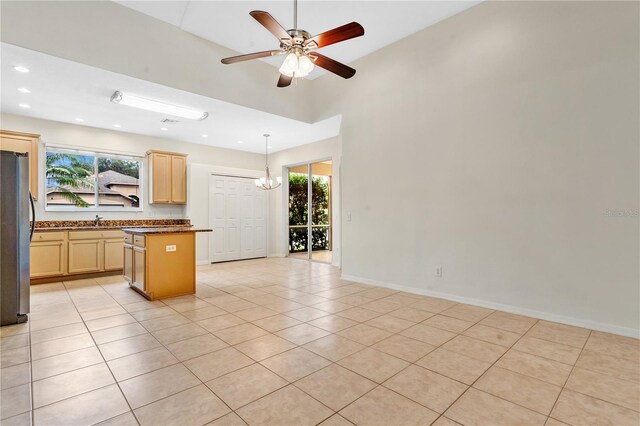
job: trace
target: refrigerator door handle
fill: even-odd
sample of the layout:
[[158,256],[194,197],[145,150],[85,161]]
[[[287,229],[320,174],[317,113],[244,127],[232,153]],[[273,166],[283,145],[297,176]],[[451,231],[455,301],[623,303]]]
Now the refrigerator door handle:
[[31,242],[34,233],[35,227],[36,218],[34,202],[33,197],[30,191],[29,190],[29,195],[30,205],[32,213],[32,217],[30,235],[30,240]]

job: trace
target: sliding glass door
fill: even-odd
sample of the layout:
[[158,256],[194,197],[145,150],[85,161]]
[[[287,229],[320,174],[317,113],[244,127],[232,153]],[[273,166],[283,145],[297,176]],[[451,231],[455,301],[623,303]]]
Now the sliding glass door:
[[330,263],[332,259],[332,227],[331,206],[332,164],[330,160],[321,162],[311,163],[289,168],[289,251],[290,257],[301,258]]

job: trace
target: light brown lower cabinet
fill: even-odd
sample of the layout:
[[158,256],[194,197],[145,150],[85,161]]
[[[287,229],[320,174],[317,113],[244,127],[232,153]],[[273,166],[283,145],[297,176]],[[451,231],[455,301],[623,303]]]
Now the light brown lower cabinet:
[[58,241],[49,241],[35,242],[31,244],[30,252],[31,266],[31,278],[37,278],[61,275],[65,274],[66,246],[66,242],[62,240]]
[[101,253],[102,240],[77,240],[68,242],[69,258],[69,265],[68,270],[69,274],[97,272],[102,270]]
[[123,269],[124,265],[124,259],[122,251],[123,238],[117,238],[115,239],[106,239],[103,241],[104,263],[104,271],[119,270]]
[[125,242],[124,247],[124,258],[123,275],[125,280],[131,283],[133,280],[133,266],[134,262],[133,245]]
[[92,231],[56,231],[36,232],[32,241],[30,259],[31,278],[35,279],[80,274],[88,274],[109,271],[118,271],[123,269],[124,263],[124,257],[122,249],[123,239],[123,232],[118,230],[112,230]]
[[[190,231],[184,232],[177,232],[168,233],[149,233],[142,235],[127,233],[124,240],[125,266],[125,278],[133,288],[150,300],[172,297],[195,293],[195,233]],[[132,266],[127,265],[131,260]]]
[[133,272],[133,279],[131,285],[143,291],[146,291],[146,249],[141,247],[135,247],[134,245],[133,252],[134,263]]

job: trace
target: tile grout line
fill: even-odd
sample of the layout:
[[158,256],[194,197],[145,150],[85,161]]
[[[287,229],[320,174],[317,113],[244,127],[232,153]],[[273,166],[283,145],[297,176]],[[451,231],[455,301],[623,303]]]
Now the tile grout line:
[[561,395],[565,389],[567,383],[570,378],[573,371],[583,352],[586,345],[592,334],[592,330],[590,330],[588,335],[584,342],[576,360],[572,366],[570,371],[561,388],[561,390],[558,394],[550,411],[549,416],[550,417],[556,407]]
[[[122,381],[133,379],[134,378],[143,376],[143,375],[155,372],[167,367],[180,364],[190,372],[200,383],[191,387],[184,389],[179,392],[171,394],[153,401],[136,408],[136,410],[141,408],[152,404],[158,401],[171,397],[180,393],[194,388],[203,385],[209,389],[219,399],[230,409],[231,409],[228,405],[211,390],[204,383],[200,378],[196,375],[185,365],[183,361],[179,360],[165,345],[164,343],[160,341],[153,335],[151,331],[147,329],[136,318],[132,316],[136,322],[142,326],[149,335],[153,336],[160,345],[178,361],[177,363],[163,367],[158,368],[150,371],[133,376],[128,378]],[[129,402],[121,388],[120,383],[115,377],[108,363],[102,354],[96,342],[96,346],[109,370],[125,401],[129,407],[131,413],[138,424],[140,424],[140,421],[134,410]],[[170,308],[176,313],[183,316],[182,314],[175,310],[169,305],[164,304]],[[131,355],[138,354],[147,351],[141,351],[140,352],[136,352],[133,354],[129,354]],[[113,299],[120,306],[124,308],[117,300]],[[196,323],[186,317],[191,323]],[[115,359],[123,358],[130,355],[128,355],[121,357]],[[125,340],[123,339],[119,339],[114,341]],[[213,334],[208,331],[207,331],[208,334]],[[214,421],[222,416],[212,420]],[[167,328],[173,328],[172,326]],[[91,335],[91,336],[93,340],[93,335]],[[130,337],[136,337],[135,335]],[[186,325],[185,323],[181,325]],[[110,341],[106,343],[111,343]],[[118,417],[115,416],[111,418]],[[179,327],[179,325],[175,327]],[[106,419],[105,421],[110,419]],[[157,317],[162,318],[164,317]],[[86,328],[86,323],[85,326]],[[158,331],[160,330],[155,330]],[[185,340],[187,339],[182,339]],[[176,342],[171,342],[174,343]],[[225,348],[220,348],[223,349]]]
[[[87,330],[90,336],[104,363],[112,377],[122,397],[126,403],[129,408],[129,411],[133,414],[135,419],[138,424],[140,424],[137,418],[133,412],[133,410],[113,372],[110,367],[104,356],[100,350],[98,345],[93,335],[87,326],[85,321],[80,312],[75,301],[71,296],[71,294],[69,294],[71,301],[82,320],[83,325]],[[103,291],[108,294],[111,299],[120,306],[122,306],[107,292],[106,292],[103,287]],[[117,415],[101,421],[97,423],[100,423],[126,413],[122,413]],[[69,293],[67,289],[63,282],[64,289]],[[98,389],[113,385],[111,384],[105,386]],[[92,392],[96,389],[82,393]],[[103,286],[99,284],[101,288]]]
[[[506,351],[488,367],[484,371],[484,372],[477,377],[471,384],[469,384],[467,389],[463,392],[448,406],[446,410],[444,410],[440,417],[443,417],[448,410],[465,394],[472,388],[479,391],[484,392],[483,391],[472,386],[491,369],[505,354],[509,352],[513,347],[521,338],[525,336],[525,334],[539,322],[539,320],[536,320],[514,343],[508,347]],[[541,414],[537,412],[526,407],[521,406],[521,405],[492,394],[487,392],[486,393],[490,395],[495,397],[526,409],[536,413]],[[548,414],[544,416],[548,418]]]
[[[325,337],[333,335],[334,335],[354,341],[360,344],[362,344],[359,342],[354,340],[349,338],[349,337],[342,336],[338,334],[339,332],[356,326],[362,324],[368,325],[372,327],[377,328],[379,328],[374,325],[368,324],[366,324],[367,322],[373,320],[371,319],[370,319],[366,321],[359,321],[361,320],[355,321],[359,324],[356,324],[350,327],[333,332],[326,330],[324,330],[330,333],[326,336],[322,336]],[[512,349],[514,345],[524,337],[527,332],[527,331],[521,335],[500,357],[490,366],[486,369],[484,373],[477,378],[471,385],[465,385],[469,387],[472,387],[474,383],[481,378],[486,372],[487,371],[497,363],[506,353]],[[378,315],[372,319],[374,319],[380,317],[380,316],[389,315],[393,312],[400,309],[407,308],[414,304],[415,302],[413,303],[407,303],[403,304],[399,307],[398,308],[386,313],[372,310],[370,311],[377,313]],[[299,348],[304,348],[302,349],[309,350],[303,347],[306,344],[319,339],[323,337],[320,337],[320,338],[309,341],[311,342],[306,342],[302,345],[300,345],[296,344],[296,346],[286,351],[281,352],[277,354],[275,354],[267,358],[264,360],[274,357],[292,350]],[[450,340],[458,336],[465,336],[464,334],[463,333],[470,328],[480,323],[484,318],[477,321],[466,329],[459,332],[452,332],[456,335],[450,338],[449,340]],[[231,295],[237,297],[239,297],[234,295],[240,293],[242,292],[240,292],[230,293],[226,292],[220,288],[229,287],[227,286],[218,287],[210,286],[205,283],[204,285],[206,285],[211,288],[218,291],[221,291],[227,294],[227,295]],[[391,293],[384,296],[373,299],[369,302],[363,303],[365,304],[373,302],[390,297],[396,294],[402,292],[395,291]],[[416,363],[421,359],[425,357],[420,357],[417,361],[411,362],[404,368],[395,373],[392,377],[398,374],[399,374],[407,368],[408,368],[412,365],[417,365]],[[378,341],[375,342],[369,345],[364,345],[364,347],[354,353],[358,353],[364,350],[365,349],[370,348],[376,350],[378,349],[372,347],[376,344],[380,342]],[[259,321],[261,318],[251,321],[245,320],[244,318],[238,317],[243,320],[243,324],[251,324],[262,329],[263,328],[256,324],[254,324],[254,321]],[[282,312],[276,311],[275,311],[274,315],[272,315],[265,318],[267,318],[278,315],[281,315],[288,316],[286,313],[297,309],[293,309],[291,310]],[[332,298],[327,298],[327,302],[346,303],[337,300],[347,296],[341,296],[336,298],[330,299]],[[237,285],[244,285],[248,289],[252,291],[255,290],[259,290],[260,287],[253,287],[248,283],[243,284],[241,283]],[[293,384],[295,388],[301,390],[301,391],[315,400],[311,395],[306,394],[302,389],[298,388],[295,384],[295,382],[289,382],[289,381],[285,379],[285,380],[288,384],[283,387],[285,387],[291,385],[289,384]],[[308,308],[319,309],[314,306],[324,302],[320,302],[312,305],[304,304],[303,303],[303,307],[298,309]],[[383,339],[381,340],[384,340],[393,336],[398,335],[405,330],[401,330],[397,332],[390,331],[391,334]],[[257,307],[264,307],[266,306],[257,304],[251,300],[240,297],[240,299],[256,305],[254,308]],[[326,368],[332,365],[336,364],[342,368],[346,368],[350,371],[347,367],[343,367],[339,364],[338,363],[339,360],[334,362],[334,361],[329,360],[330,364],[327,366],[322,368]],[[349,294],[351,295],[355,295],[364,291],[366,291],[369,289],[374,289],[377,287],[368,287],[356,292]],[[328,291],[332,289],[339,289],[340,287],[344,287],[352,284],[345,284],[345,285],[334,287],[329,287],[328,290],[323,290],[319,292]],[[475,338],[471,336],[466,336],[467,337],[486,343],[494,344],[496,343],[486,341],[484,340]],[[339,311],[335,312],[330,312],[326,315],[323,316],[323,317],[331,315],[335,315],[340,314],[338,313],[342,311]],[[311,282],[309,283],[305,283],[305,286],[299,287],[294,287],[294,289],[296,288],[300,288],[307,287],[314,284]],[[310,373],[306,376],[301,377],[303,378],[299,378],[295,381],[298,381],[307,376],[313,374],[318,371],[322,370],[323,369],[319,369],[314,372]],[[254,361],[251,365],[257,364],[262,365],[261,362],[265,360],[258,361],[257,361],[253,359],[251,360]],[[109,292],[107,292],[110,297],[121,307],[123,307],[117,300],[113,298]],[[308,320],[310,321],[304,321],[302,323],[314,326],[313,324],[309,324],[309,322],[315,320],[316,318],[312,319]],[[287,300],[297,303],[295,300],[280,296],[276,296],[276,297],[280,297]],[[346,309],[358,308],[361,307],[362,304],[354,306],[355,305],[351,305],[351,307]],[[264,329],[262,330],[264,330],[271,335],[278,336],[274,333],[278,332],[272,332],[268,330]],[[565,386],[573,370],[573,367],[575,367],[575,364],[574,364],[571,371],[569,375],[565,381]],[[214,333],[208,330],[207,329],[207,334],[213,335],[214,337],[218,338]],[[245,342],[240,342],[233,345],[229,345],[226,347],[231,347],[235,348],[235,346],[239,344]],[[194,323],[198,324],[196,322],[187,317],[186,317],[190,322],[186,324],[192,323]],[[215,306],[223,310],[225,309],[221,307],[210,303],[205,301],[205,303],[209,303],[213,306]],[[168,350],[168,349],[164,343],[160,342],[159,342],[161,346]],[[443,346],[447,342],[443,342],[443,343],[436,347],[434,350]],[[421,324],[428,319],[426,319],[420,322],[416,323],[415,324],[412,320],[411,322],[415,325],[416,324]],[[79,313],[79,311],[77,311],[77,305],[76,307],[75,302],[72,297],[72,301],[77,312]],[[376,383],[377,386],[373,388],[376,389],[381,386],[385,385]],[[155,336],[150,331],[145,329],[149,334],[155,338]],[[183,312],[179,312],[172,308],[175,312],[183,316]],[[324,358],[323,356],[315,353],[316,352],[310,351],[319,357]],[[214,391],[209,388],[209,389],[217,398],[218,396]],[[82,318],[82,314],[80,314],[80,315],[83,321],[82,321],[86,328],[86,322],[85,324],[84,318]],[[494,328],[501,331],[507,331],[501,329],[490,326],[488,326],[488,327]],[[448,309],[460,304],[455,304],[450,307],[446,309],[445,308],[445,312]],[[398,358],[393,355],[382,352],[389,356],[391,356],[396,358]],[[223,375],[218,377],[221,377],[227,374],[231,374],[234,372],[228,372]],[[315,293],[311,293],[307,291],[302,291],[307,293],[313,295],[315,295]],[[95,340],[92,335],[92,341],[93,339],[95,345],[98,346]],[[360,398],[357,398],[357,399],[353,401],[349,404],[347,406],[352,404]],[[203,300],[203,299],[198,296],[195,296],[196,299]],[[267,394],[256,400],[258,400],[265,397],[270,394]],[[460,396],[465,393],[469,389],[467,388]],[[457,398],[453,403],[449,405],[449,407],[454,404],[457,400]],[[184,364],[184,361],[182,361],[178,360],[179,363]],[[440,414],[438,418],[445,416],[443,415],[445,414]],[[252,404],[250,403],[257,401],[255,400],[253,401],[248,403],[245,405]],[[276,295],[274,293],[264,292],[267,294],[272,294]],[[507,401],[513,403],[511,404],[519,405],[519,404],[509,401]],[[581,351],[581,354],[584,349],[584,348],[586,341]],[[272,285],[283,285],[281,284],[275,283]],[[137,323],[141,323],[139,321],[134,317]],[[540,321],[538,320],[534,323],[534,325],[538,323]],[[280,389],[282,389],[282,387],[272,392],[271,393],[275,392]],[[430,371],[429,369],[421,366],[418,367],[424,368]],[[417,403],[417,401],[413,401],[411,398],[407,398],[410,400]],[[226,404],[222,398],[220,398],[222,402]],[[382,329],[380,328],[382,330],[389,332],[389,330]],[[353,355],[353,354],[350,354],[343,358]],[[106,364],[106,359],[104,359],[104,356],[102,357]],[[337,413],[337,412],[331,409],[333,413]],[[326,274],[330,277],[333,276],[330,274]],[[360,308],[363,309],[369,310],[371,309],[365,308]],[[358,373],[354,372],[353,373],[357,374],[360,376],[362,376]],[[563,384],[561,391],[561,393],[564,388]],[[131,312],[127,311],[128,314],[131,315]],[[228,313],[235,316],[233,313],[229,312]],[[223,329],[220,330],[223,330],[231,327],[227,327]],[[264,367],[271,371],[271,370],[267,368],[269,367],[263,366]],[[114,341],[122,340],[124,339],[118,339]],[[187,339],[182,339],[178,341],[182,341]],[[255,339],[250,339],[246,341],[250,341]],[[440,373],[436,372],[434,373],[440,375]],[[168,397],[169,396],[159,399],[160,400]],[[361,397],[367,394],[368,392],[361,396]],[[235,410],[231,410],[231,411],[235,413]],[[288,281],[289,281],[293,278],[289,278]],[[65,286],[65,290],[68,292],[68,291]],[[429,324],[423,324],[426,325],[432,326]],[[443,330],[441,328],[437,327],[436,328]],[[211,352],[208,353],[210,353],[217,352],[215,351]],[[493,311],[496,312],[502,312],[500,311]],[[591,329],[590,332],[589,337],[591,334]],[[174,343],[179,342],[177,341],[175,342],[171,342]],[[227,344],[226,340],[224,344]],[[273,372],[273,373],[277,375],[277,373]],[[318,401],[318,402],[322,404],[322,402]],[[419,300],[417,297],[416,301]],[[284,329],[289,328],[291,327],[287,327]],[[73,352],[75,351],[71,351],[68,353]],[[449,379],[454,380],[456,379],[453,379],[449,378]],[[440,314],[444,315],[442,312]],[[438,314],[437,312],[434,316]],[[293,318],[297,320],[299,319],[295,318]],[[410,339],[412,338],[408,337],[406,337]],[[134,336],[129,336],[132,337],[136,337]],[[172,306],[166,305],[170,307]],[[247,309],[251,309],[253,308],[249,308]],[[103,317],[101,318],[105,318],[107,317]],[[533,327],[533,325],[529,328]],[[176,326],[174,327],[178,327],[180,326]],[[417,339],[413,339],[411,340],[415,340]],[[79,349],[77,350],[81,350],[83,349]],[[199,356],[203,356],[205,355],[201,355]],[[31,357],[30,355],[30,359],[31,361]],[[84,368],[86,367],[82,367],[80,368]],[[154,370],[152,371],[156,371],[158,370]],[[146,374],[148,373],[144,373],[142,374]],[[139,376],[135,376],[133,377],[137,377]],[[199,377],[198,380],[200,380]],[[118,383],[117,380],[116,383]],[[203,383],[202,380],[201,383]],[[321,297],[323,296],[318,296]],[[326,312],[328,311],[323,311]],[[220,314],[223,315],[225,314]],[[111,316],[106,316],[109,317]],[[451,317],[454,318],[456,317]],[[100,318],[95,318],[98,319]],[[112,327],[107,327],[110,328]],[[450,330],[445,330],[448,331]],[[545,340],[547,339],[542,339]],[[31,342],[30,345],[31,347]],[[98,349],[99,351],[99,346]],[[141,352],[136,352],[139,353]],[[193,357],[196,358],[198,357]],[[184,360],[187,361],[189,360]],[[407,360],[402,360],[405,361]],[[236,371],[238,370],[233,370]],[[522,373],[517,373],[520,374]],[[198,386],[200,385],[195,385]],[[386,390],[387,388],[385,387]],[[121,392],[122,394],[122,389]],[[394,390],[389,390],[392,391]],[[559,399],[559,394],[558,397]],[[534,411],[536,410],[531,410]]]

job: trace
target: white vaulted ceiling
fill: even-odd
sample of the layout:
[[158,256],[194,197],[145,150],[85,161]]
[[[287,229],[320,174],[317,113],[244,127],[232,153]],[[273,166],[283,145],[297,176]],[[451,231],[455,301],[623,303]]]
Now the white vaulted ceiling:
[[[323,54],[346,64],[473,6],[481,1],[298,1],[298,26],[314,35],[355,20],[365,27],[365,36],[321,49]],[[243,54],[278,48],[278,41],[249,15],[250,10],[263,10],[269,12],[286,29],[293,27],[293,1],[156,1],[124,0],[117,3],[176,26],[188,32]],[[283,57],[272,57],[264,61],[280,67]],[[308,78],[317,77],[327,72],[317,68]],[[238,64],[230,66],[243,66]]]
[[[265,148],[264,133],[270,133],[271,152],[278,151],[336,136],[340,129],[341,117],[337,116],[315,123],[308,123],[203,96],[59,58],[0,42],[2,61],[0,71],[1,82],[0,107],[2,112],[113,130],[147,135],[225,148],[259,153],[263,153]],[[208,112],[209,117],[201,121],[188,120],[112,103],[109,98],[116,90]],[[166,118],[178,119],[178,124],[163,124],[160,120]],[[31,72],[21,73],[14,70],[14,66],[26,66]],[[18,88],[28,88],[31,93],[21,93]],[[28,104],[29,108],[23,108],[19,104]]]

